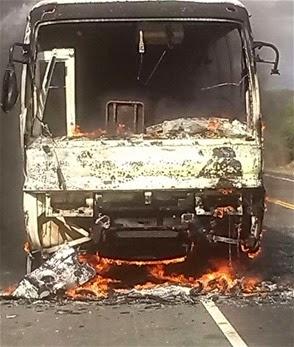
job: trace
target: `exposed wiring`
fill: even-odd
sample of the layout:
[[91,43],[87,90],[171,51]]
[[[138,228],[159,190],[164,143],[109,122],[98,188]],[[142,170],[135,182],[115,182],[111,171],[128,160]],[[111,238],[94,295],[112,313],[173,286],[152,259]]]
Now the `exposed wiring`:
[[143,66],[143,57],[144,57],[142,53],[140,55],[139,67],[137,76],[137,80],[140,81],[141,77],[142,70]]
[[237,87],[241,86],[241,85],[248,76],[247,73],[246,75],[242,77],[242,79],[238,82],[228,82],[217,84],[212,86],[206,87],[201,88],[201,91],[214,89],[216,88],[229,86],[233,86]]
[[158,60],[149,76],[147,79],[144,83],[145,86],[148,85],[148,84],[152,78],[154,74],[158,68],[160,64],[165,56],[167,52],[167,50],[165,49]]

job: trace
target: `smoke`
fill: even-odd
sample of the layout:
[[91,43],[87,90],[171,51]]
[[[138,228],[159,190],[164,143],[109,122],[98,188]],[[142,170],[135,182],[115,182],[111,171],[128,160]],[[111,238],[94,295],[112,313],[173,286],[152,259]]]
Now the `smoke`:
[[[17,1],[12,1],[10,2],[6,1],[2,2],[1,0],[0,11],[1,16],[0,19],[0,29],[1,65],[1,72],[2,76],[8,57],[8,50],[10,45],[15,42],[22,42],[23,38],[24,31],[26,18],[30,9],[35,1],[31,1],[28,3],[21,3]],[[14,5],[14,7],[11,6]]]
[[[18,107],[13,111],[5,116],[1,109],[0,114],[0,128],[1,134],[0,151],[1,197],[0,240],[1,244],[0,252],[1,258],[0,262],[1,268],[1,282],[6,281],[11,274],[6,274],[5,269],[13,270],[14,276],[18,271],[23,273],[24,269],[24,257],[22,249],[24,234],[22,207],[22,166],[19,142],[19,136]],[[22,42],[25,25],[25,19],[31,7],[36,1],[0,0],[0,59],[1,63],[0,70],[0,87],[2,80],[6,65],[8,61],[8,54],[9,46],[15,42]]]
[[[294,2],[291,0],[273,0],[269,1],[261,0],[242,0],[251,15],[251,21],[254,37],[257,40],[270,42],[274,44],[279,48],[280,54],[280,76],[270,76],[270,66],[263,64],[259,64],[258,67],[259,78],[264,89],[287,89],[294,90],[294,76],[293,72],[294,60]],[[274,55],[264,55],[265,52],[261,54],[268,58],[274,57]]]
[[[251,15],[251,21],[253,28],[254,36],[257,40],[261,40],[271,42],[277,45],[280,50],[281,56],[281,65],[280,63],[281,76],[269,76],[270,69],[269,66],[259,65],[259,72],[265,89],[289,89],[294,90],[294,78],[293,74],[294,56],[294,2],[291,0],[243,0]],[[22,39],[24,29],[25,19],[31,7],[39,1],[36,0],[0,0],[0,22],[1,34],[0,38],[1,52],[1,78],[3,75],[3,68],[8,57],[2,54],[7,52],[9,45],[14,42]]]

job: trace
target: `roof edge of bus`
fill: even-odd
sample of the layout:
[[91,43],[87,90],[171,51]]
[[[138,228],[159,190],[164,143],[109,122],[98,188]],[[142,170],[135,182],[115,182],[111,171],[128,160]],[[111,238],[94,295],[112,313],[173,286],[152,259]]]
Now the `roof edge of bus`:
[[32,11],[33,10],[40,7],[52,4],[52,5],[73,4],[80,4],[107,3],[136,2],[184,2],[203,3],[203,4],[207,3],[216,4],[225,4],[238,6],[244,8],[245,8],[245,6],[241,1],[237,0],[44,0],[40,1],[32,7]]

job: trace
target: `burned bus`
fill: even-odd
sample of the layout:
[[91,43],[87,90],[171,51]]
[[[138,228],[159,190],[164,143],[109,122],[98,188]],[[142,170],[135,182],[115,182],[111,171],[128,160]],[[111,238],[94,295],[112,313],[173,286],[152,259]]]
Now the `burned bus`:
[[[29,13],[23,42],[11,46],[8,66],[3,80],[2,109],[7,113],[16,103],[20,87],[20,133],[24,162],[25,179],[23,189],[24,217],[29,250],[28,272],[32,262],[56,252],[65,243],[89,252],[96,252],[106,257],[148,260],[184,257],[200,249],[204,241],[211,244],[222,243],[249,256],[259,251],[264,209],[262,120],[260,110],[256,62],[273,63],[272,73],[278,73],[279,52],[272,44],[254,41],[246,8],[237,0],[219,1],[146,1],[46,0],[35,5]],[[263,61],[258,52],[264,47],[273,49],[276,55],[274,61]],[[15,63],[23,64],[21,80],[17,82]]]

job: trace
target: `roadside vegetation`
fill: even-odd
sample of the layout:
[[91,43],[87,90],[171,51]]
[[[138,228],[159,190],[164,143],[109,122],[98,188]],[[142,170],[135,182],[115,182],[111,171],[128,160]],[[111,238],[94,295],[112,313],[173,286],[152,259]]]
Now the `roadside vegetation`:
[[294,173],[294,91],[286,90],[273,90],[269,91],[263,91],[261,97],[261,105],[265,129],[264,135],[265,137],[265,167],[268,169],[276,169],[279,167],[284,167],[293,173]]

